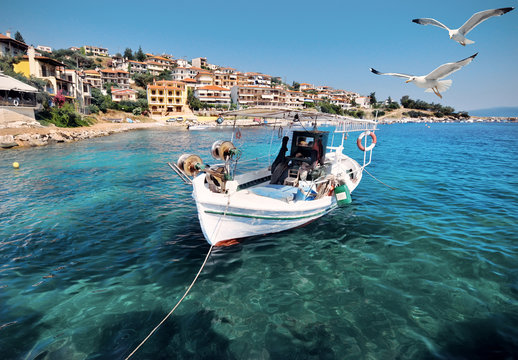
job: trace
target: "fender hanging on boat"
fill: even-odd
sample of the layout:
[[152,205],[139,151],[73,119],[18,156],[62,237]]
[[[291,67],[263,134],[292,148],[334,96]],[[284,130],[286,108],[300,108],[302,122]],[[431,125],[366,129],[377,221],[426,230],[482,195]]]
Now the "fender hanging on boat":
[[334,190],[336,199],[339,206],[344,206],[350,204],[352,201],[351,195],[349,189],[344,183],[343,185],[336,186]]

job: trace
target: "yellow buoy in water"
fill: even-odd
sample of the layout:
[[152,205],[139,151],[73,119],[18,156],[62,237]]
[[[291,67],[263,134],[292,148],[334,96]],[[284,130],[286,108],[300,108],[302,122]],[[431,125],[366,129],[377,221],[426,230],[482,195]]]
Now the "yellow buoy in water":
[[18,162],[13,162],[13,168],[18,169],[20,165],[19,164]]

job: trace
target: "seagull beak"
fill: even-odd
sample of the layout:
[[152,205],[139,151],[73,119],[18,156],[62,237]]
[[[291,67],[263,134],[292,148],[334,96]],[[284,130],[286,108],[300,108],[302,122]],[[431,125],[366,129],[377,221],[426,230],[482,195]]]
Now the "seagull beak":
[[409,79],[404,82],[407,83],[408,83],[412,81],[413,80]]

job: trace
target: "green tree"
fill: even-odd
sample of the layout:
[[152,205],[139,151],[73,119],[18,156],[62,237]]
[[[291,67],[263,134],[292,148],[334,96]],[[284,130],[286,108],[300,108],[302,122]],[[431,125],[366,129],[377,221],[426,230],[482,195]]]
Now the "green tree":
[[[95,105],[101,111],[105,113],[107,111],[109,102],[108,96],[103,95],[101,91],[97,88],[92,88],[92,94],[91,101],[92,105]],[[111,101],[111,96],[110,99]]]
[[138,89],[137,99],[146,99],[147,101],[147,92],[146,90]]
[[370,100],[370,103],[373,105],[377,104],[377,100],[375,94],[375,92],[371,92],[369,96]]
[[103,87],[107,92],[111,99],[111,91],[112,87],[116,88],[119,86],[115,83],[111,82],[107,82],[103,84]]
[[132,76],[132,77],[135,82],[136,85],[143,88],[146,88],[148,84],[154,83],[153,82],[154,77],[152,74],[148,73],[140,74],[141,73],[137,73]]
[[146,56],[142,50],[141,46],[139,46],[139,48],[137,52],[135,53],[135,57],[137,61],[144,62],[146,60]]
[[72,127],[87,126],[91,125],[90,121],[89,121],[76,112],[73,104],[66,102],[61,107],[55,106],[51,108],[44,109],[36,114],[36,118],[40,121],[49,122],[59,127]]
[[169,70],[164,70],[157,76],[157,80],[172,80],[172,72]]
[[93,104],[90,104],[88,108],[89,108],[90,113],[94,114],[98,114],[100,110],[98,106]]
[[292,86],[290,88],[291,90],[298,91],[300,90],[300,84],[297,82],[293,81],[292,84]]
[[124,52],[124,58],[127,58],[129,60],[134,60],[133,53],[131,48],[126,48]]
[[19,31],[16,31],[15,36],[15,40],[25,43],[25,41],[23,37]]
[[189,87],[188,92],[187,103],[192,110],[198,110],[206,106],[197,98],[194,95],[194,91],[190,88]]
[[67,68],[76,69],[95,69],[95,63],[93,59],[89,58],[83,54],[79,51],[73,51],[69,49],[56,49],[52,53],[48,53],[45,55],[64,64],[65,64]]
[[401,105],[405,108],[411,108],[412,104],[413,106],[414,101],[410,99],[410,98],[407,94],[400,99],[400,101]]

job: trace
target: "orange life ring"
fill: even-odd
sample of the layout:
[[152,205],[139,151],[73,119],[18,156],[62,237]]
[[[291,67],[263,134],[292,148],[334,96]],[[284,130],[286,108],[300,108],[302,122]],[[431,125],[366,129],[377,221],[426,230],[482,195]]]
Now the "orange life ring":
[[235,135],[236,137],[236,139],[241,139],[241,137],[242,135],[240,130],[238,129]]
[[[377,142],[377,139],[375,134],[374,133],[374,132],[369,131],[365,131],[360,134],[357,140],[357,145],[360,150],[366,152],[364,151],[369,151],[373,149],[375,146]],[[362,143],[363,138],[367,135],[369,135],[371,137],[372,141],[372,143],[368,146],[365,148]]]

